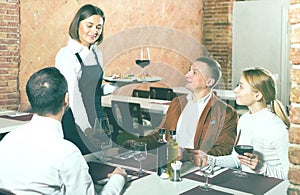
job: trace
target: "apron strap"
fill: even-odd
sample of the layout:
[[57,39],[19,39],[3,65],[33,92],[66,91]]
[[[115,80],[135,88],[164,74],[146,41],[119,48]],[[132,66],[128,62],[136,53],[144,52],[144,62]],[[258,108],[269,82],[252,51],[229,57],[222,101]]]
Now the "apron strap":
[[[75,53],[76,56],[81,65],[81,67],[84,66],[83,62],[79,54],[80,53]],[[98,58],[97,61],[98,63]]]
[[[101,100],[103,93],[102,82],[102,78],[103,77],[99,78],[96,89],[95,94],[95,105],[97,116],[98,118],[102,117],[102,109]],[[92,49],[93,54],[94,53],[96,60],[100,67],[102,65],[99,62],[98,57],[94,49]]]
[[[74,54],[76,55],[76,56],[82,67],[83,65],[84,67],[84,64],[81,57],[80,56],[78,52]],[[92,50],[95,56],[97,63],[100,65],[97,54],[96,53],[93,48]]]
[[92,49],[93,52],[95,56],[97,63],[100,65],[97,54],[96,53],[94,49]]

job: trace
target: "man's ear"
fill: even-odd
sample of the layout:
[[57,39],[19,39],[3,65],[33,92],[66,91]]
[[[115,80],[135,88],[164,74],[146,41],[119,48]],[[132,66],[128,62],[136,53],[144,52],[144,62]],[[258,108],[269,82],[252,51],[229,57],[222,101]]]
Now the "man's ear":
[[64,102],[64,106],[69,106],[69,95],[68,91],[65,95]]
[[207,81],[207,86],[212,87],[215,83],[215,79],[213,78],[209,78]]

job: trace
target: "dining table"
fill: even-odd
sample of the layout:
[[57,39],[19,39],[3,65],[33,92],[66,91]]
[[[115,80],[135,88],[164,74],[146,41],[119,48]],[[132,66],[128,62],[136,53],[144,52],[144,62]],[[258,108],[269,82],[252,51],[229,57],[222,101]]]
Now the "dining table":
[[15,129],[24,124],[25,124],[31,119],[32,115],[32,114],[25,112],[21,112],[14,110],[4,109],[0,109],[0,135],[3,134],[7,133]]
[[128,195],[142,194],[145,195],[164,195],[168,194],[173,195],[181,194],[183,195],[204,194],[213,195],[217,194],[224,195],[232,194],[236,195],[265,194],[269,195],[286,194],[289,183],[289,181],[265,176],[257,174],[249,173],[247,177],[238,177],[233,174],[233,169],[218,167],[214,168],[214,173],[208,177],[211,190],[207,191],[203,191],[199,188],[205,184],[205,177],[199,172],[199,168],[189,161],[183,162],[180,173],[182,180],[177,182],[167,179],[163,179],[157,175],[156,164],[156,155],[155,151],[150,151],[144,161],[142,161],[142,167],[146,174],[146,175],[140,177],[134,176],[134,172],[138,170],[138,162],[133,159],[134,151],[128,150],[124,150],[124,148],[112,148],[112,152],[109,152],[110,158],[108,161],[102,162],[99,157],[103,154],[100,152],[91,153],[84,156],[89,166],[90,170],[89,170],[97,190],[100,191],[108,180],[109,179],[105,176],[116,167],[121,167],[125,169],[128,175],[128,179],[121,194]]
[[170,103],[170,101],[166,100],[153,99],[147,98],[134,97],[130,96],[119,95],[109,94],[111,95],[102,96],[102,107],[111,107],[111,101],[113,100],[125,102],[134,103],[139,103],[142,110],[150,113],[157,114],[166,114],[167,111]]

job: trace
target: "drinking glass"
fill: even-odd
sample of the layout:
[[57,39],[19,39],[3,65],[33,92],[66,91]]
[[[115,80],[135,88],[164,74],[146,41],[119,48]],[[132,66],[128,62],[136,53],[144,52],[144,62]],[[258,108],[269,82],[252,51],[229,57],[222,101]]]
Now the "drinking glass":
[[141,47],[140,50],[140,52],[138,52],[136,60],[135,59],[136,64],[142,68],[142,78],[144,78],[146,76],[144,71],[144,67],[148,66],[150,63],[150,51],[148,47],[147,48],[143,47]]
[[111,148],[112,146],[111,134],[112,134],[109,122],[109,119],[106,117],[102,117],[100,118],[96,118],[95,121],[93,129],[94,131],[94,137],[98,139],[99,140],[100,148],[101,148],[100,159],[102,161],[106,161],[110,158],[107,158],[107,150]]
[[[200,190],[204,191],[208,191],[212,189],[210,186],[209,182],[208,181],[209,175],[211,175],[215,172],[213,170],[214,166],[213,168],[212,158],[207,158],[206,156],[207,160],[207,165],[203,166],[202,167],[202,163],[201,163],[200,163],[199,167],[199,171],[205,176],[206,180],[204,185],[201,185],[199,186]],[[200,158],[204,158],[205,157],[200,157]],[[201,162],[204,160],[201,159]]]
[[142,169],[142,161],[146,159],[147,157],[147,144],[143,142],[137,142],[133,143],[134,150],[135,152],[133,158],[137,161],[139,162],[139,171],[138,171],[134,174],[140,177],[146,174]]
[[[253,146],[249,145],[235,145],[234,148],[236,152],[240,155],[244,155],[244,153],[253,153]],[[240,167],[235,171],[234,172],[235,175],[239,177],[246,177],[247,175],[246,173],[241,170],[242,169],[240,164]]]

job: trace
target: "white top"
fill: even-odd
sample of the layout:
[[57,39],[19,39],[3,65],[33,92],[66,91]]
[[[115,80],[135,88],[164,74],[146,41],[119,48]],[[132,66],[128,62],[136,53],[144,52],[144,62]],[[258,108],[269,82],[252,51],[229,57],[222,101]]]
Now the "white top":
[[176,140],[178,144],[179,147],[184,148],[194,149],[194,137],[196,132],[199,119],[208,101],[211,96],[211,92],[209,94],[197,101],[193,101],[192,98],[192,94],[188,94],[186,98],[187,98],[188,102],[182,112],[178,120],[176,128]]
[[[240,139],[239,140],[238,145],[251,145],[254,147],[254,151],[259,157],[259,159],[263,162],[263,166],[255,173],[263,174],[267,176],[279,178],[283,179],[287,179],[289,164],[288,153],[289,143],[288,132],[287,128],[282,120],[278,116],[273,113],[267,108],[253,114],[251,114],[248,112],[241,116],[238,122],[238,131],[241,131]],[[216,165],[221,166],[235,168],[241,166],[237,157],[237,153],[233,150],[232,155],[219,157],[216,157]],[[249,172],[255,172],[248,167],[243,165],[242,166],[242,170]]]
[[[77,147],[72,143],[63,139],[63,133],[60,121],[51,118],[34,115],[31,121],[6,135],[0,142],[0,152],[1,156],[0,165],[0,187],[11,190],[14,193],[23,195],[30,194],[68,194],[72,195],[81,194],[95,194],[94,185],[88,171],[88,165]],[[115,174],[109,181],[107,185],[104,189],[103,194],[119,194],[125,182],[123,176]]]
[[[94,56],[93,50],[95,51],[101,66],[103,64],[103,60],[102,53],[99,48],[95,45],[91,45],[90,50],[89,48],[70,38],[68,42],[67,46],[60,49],[56,56],[55,61],[55,67],[59,69],[61,73],[65,76],[68,84],[69,100],[70,108],[72,109],[76,124],[84,131],[85,129],[90,128],[94,124],[89,124],[87,113],[85,108],[83,102],[80,90],[79,91],[78,81],[81,77],[81,67],[80,63],[75,55],[78,52],[80,56],[87,66],[90,64],[92,65],[97,64],[96,58]],[[110,93],[116,89],[116,87],[111,85],[105,85],[103,91],[104,95]]]

